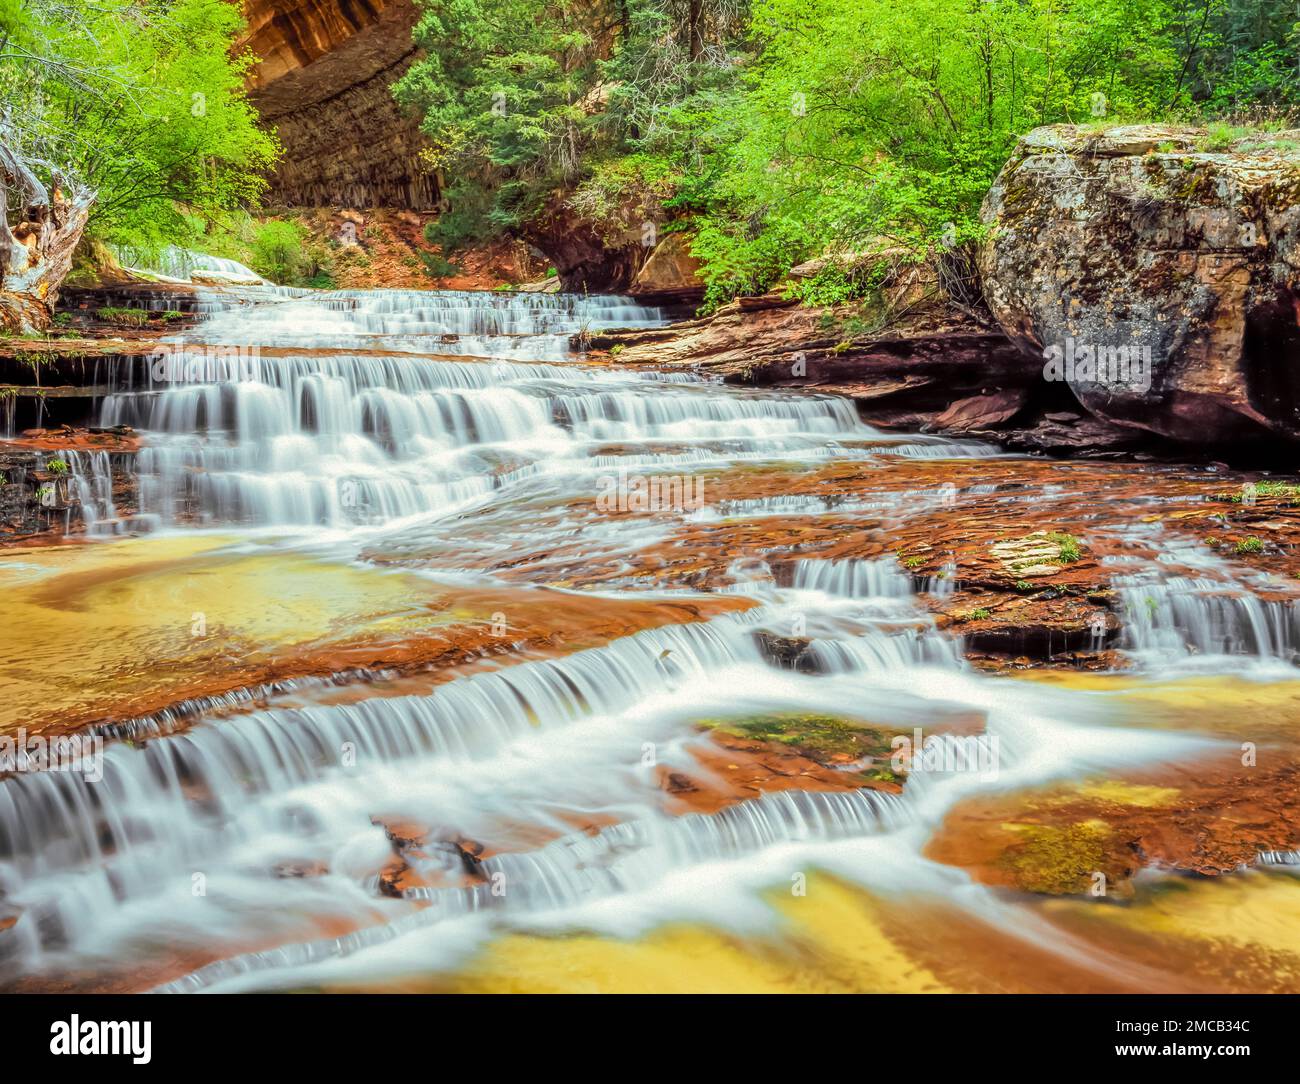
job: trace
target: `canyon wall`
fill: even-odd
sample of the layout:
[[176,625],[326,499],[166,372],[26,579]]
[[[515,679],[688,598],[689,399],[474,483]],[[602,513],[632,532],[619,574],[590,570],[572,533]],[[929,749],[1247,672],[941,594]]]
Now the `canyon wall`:
[[433,209],[439,196],[436,177],[420,168],[418,157],[423,143],[416,121],[402,114],[389,89],[417,55],[410,33],[419,15],[412,0],[247,0],[244,8],[249,27],[243,43],[262,60],[250,77],[250,98],[266,122],[277,129],[285,154],[272,180],[268,203],[292,206],[398,207],[419,210]]

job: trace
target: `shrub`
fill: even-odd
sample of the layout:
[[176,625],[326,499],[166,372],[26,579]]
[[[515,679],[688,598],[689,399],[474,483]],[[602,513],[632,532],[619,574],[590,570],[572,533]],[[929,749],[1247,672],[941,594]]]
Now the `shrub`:
[[305,238],[302,229],[297,224],[287,221],[271,220],[256,228],[252,245],[252,266],[258,273],[276,283],[292,285],[308,272],[308,261],[304,252]]

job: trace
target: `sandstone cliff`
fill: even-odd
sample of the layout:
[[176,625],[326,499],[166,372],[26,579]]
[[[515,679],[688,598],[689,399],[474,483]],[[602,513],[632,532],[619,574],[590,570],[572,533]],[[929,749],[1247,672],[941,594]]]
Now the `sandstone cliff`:
[[402,114],[389,89],[416,57],[411,32],[418,15],[412,0],[247,0],[248,33],[243,43],[262,60],[252,75],[250,97],[266,122],[277,129],[285,151],[268,196],[269,203],[295,206],[395,207],[416,210],[434,209],[439,195],[436,177],[421,168],[418,156],[423,143],[416,121]]

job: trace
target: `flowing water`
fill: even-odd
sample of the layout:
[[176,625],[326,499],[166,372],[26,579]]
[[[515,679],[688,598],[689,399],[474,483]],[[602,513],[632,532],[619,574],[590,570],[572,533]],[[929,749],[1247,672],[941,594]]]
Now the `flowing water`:
[[[697,377],[589,365],[570,339],[601,328],[660,325],[664,314],[611,297],[349,291],[231,303],[214,294],[205,322],[150,363],[107,365],[99,422],[140,428],[138,537],[8,558],[0,574],[15,615],[3,651],[15,695],[5,726],[79,723],[106,741],[96,770],[14,771],[0,781],[0,984],[175,989],[1191,989],[1233,986],[1207,915],[1233,911],[1239,957],[1281,960],[1249,981],[1281,986],[1300,943],[1270,926],[1300,912],[1293,833],[1275,825],[1256,868],[1210,883],[1148,871],[1118,900],[1021,892],[948,857],[950,826],[981,803],[1027,801],[1028,818],[1085,796],[1146,810],[1237,760],[1247,731],[1226,721],[1248,703],[1263,739],[1292,755],[1300,632],[1294,600],[1157,527],[1123,537],[1143,553],[1114,559],[1111,580],[1122,601],[1121,674],[1047,680],[981,672],[967,661],[959,626],[941,626],[929,602],[952,594],[956,560],[932,577],[913,576],[883,545],[863,556],[799,557],[804,536],[828,523],[843,543],[877,538],[879,523],[994,504],[1003,518],[1069,492],[948,481],[1004,461],[982,444],[878,433],[835,396],[729,388]],[[719,720],[830,718],[844,727],[930,737],[903,783],[863,785],[888,756],[774,770],[755,783],[743,748],[711,743]],[[105,452],[72,457],[73,484],[92,536],[122,531]],[[829,467],[865,480],[850,498],[808,481]],[[771,653],[782,637],[807,645],[795,663]]]

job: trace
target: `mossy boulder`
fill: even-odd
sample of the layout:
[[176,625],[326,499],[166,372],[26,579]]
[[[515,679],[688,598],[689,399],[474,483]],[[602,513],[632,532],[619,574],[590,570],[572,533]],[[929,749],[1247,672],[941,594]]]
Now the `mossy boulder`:
[[1199,129],[1146,125],[1105,128],[1056,126],[1037,129],[1024,136],[986,198],[982,216],[990,229],[979,258],[985,295],[1002,328],[1025,351],[1044,360],[1044,378],[1065,381],[1085,408],[1103,420],[1192,443],[1225,443],[1256,438],[1300,440],[1300,132],[1211,133]]

